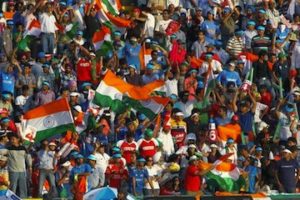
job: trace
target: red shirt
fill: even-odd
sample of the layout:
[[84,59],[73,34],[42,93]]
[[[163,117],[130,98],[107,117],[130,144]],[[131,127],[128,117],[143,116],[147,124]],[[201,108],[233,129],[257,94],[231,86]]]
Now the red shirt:
[[270,108],[272,100],[272,96],[270,92],[266,91],[268,92],[265,92],[261,93],[261,103],[265,104],[266,105]]
[[138,141],[139,151],[140,151],[140,155],[145,158],[148,157],[153,157],[157,151],[156,148],[158,145],[158,144],[155,139],[151,139],[150,141],[144,140],[146,139],[142,139]]
[[119,188],[120,188],[122,180],[126,180],[128,176],[128,172],[124,167],[123,165],[110,164],[107,168],[105,173],[110,187]]
[[189,165],[186,170],[185,179],[185,187],[186,191],[195,192],[196,192],[200,191],[201,187],[201,177],[199,175],[195,175],[196,172],[199,171],[198,167],[194,165]]
[[80,58],[77,64],[77,77],[78,81],[91,81],[92,79],[91,73],[92,67],[92,66],[90,61],[83,58]]
[[126,163],[130,164],[131,162],[131,155],[134,151],[135,153],[137,149],[137,143],[133,141],[134,142],[129,143],[125,140],[122,140],[118,142],[117,145],[122,151],[122,155],[125,159],[126,161]]

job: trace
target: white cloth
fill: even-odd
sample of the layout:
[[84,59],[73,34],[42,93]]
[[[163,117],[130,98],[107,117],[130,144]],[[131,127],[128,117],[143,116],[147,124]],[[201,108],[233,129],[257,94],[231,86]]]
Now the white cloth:
[[[145,166],[145,167],[148,172],[150,180],[151,178],[152,180],[152,184],[154,189],[160,189],[158,181],[157,182],[156,178],[160,173],[161,169],[157,165],[153,165],[151,168],[147,166]],[[151,189],[151,187],[149,183],[147,182],[146,181],[145,188],[146,189]]]
[[171,133],[169,132],[170,133],[165,133],[161,130],[159,134],[158,138],[161,142],[163,144],[162,149],[163,149],[163,153],[168,157],[169,156],[175,152],[173,139]]
[[169,24],[172,20],[170,19],[168,20],[159,20],[156,25],[155,30],[155,31],[159,32],[166,33],[166,30]]
[[257,122],[261,122],[261,117],[260,119],[261,112],[263,112],[266,108],[267,110],[268,106],[259,102],[257,102],[256,107],[254,118],[254,120],[257,124]]
[[40,20],[39,20],[41,24],[41,32],[44,33],[55,33],[56,29],[56,20],[53,14],[49,15],[48,13],[44,13],[40,15]]
[[[203,63],[200,69],[199,68],[199,72],[198,75],[201,76],[202,74],[207,72],[209,73],[208,80],[209,81],[216,78],[221,71],[223,71],[222,66],[222,65],[219,61],[215,60],[212,60],[212,64],[211,65],[212,71],[210,72],[208,72],[209,66],[209,63],[207,62],[203,62]],[[212,73],[214,72],[219,72],[217,73]]]
[[154,35],[155,23],[155,18],[152,14],[148,13],[146,13],[147,19],[145,23],[144,29],[144,33],[146,37],[151,37],[151,39]]

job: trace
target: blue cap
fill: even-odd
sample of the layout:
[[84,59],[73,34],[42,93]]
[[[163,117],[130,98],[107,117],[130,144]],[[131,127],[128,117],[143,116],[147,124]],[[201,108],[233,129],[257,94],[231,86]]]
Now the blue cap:
[[1,95],[3,99],[7,99],[11,98],[11,95],[7,93],[2,93]]
[[131,68],[136,69],[136,66],[133,64],[132,64],[127,67]]
[[45,64],[42,65],[42,68],[50,68],[50,65],[45,63]]
[[92,155],[89,155],[87,159],[96,161],[97,159],[95,155],[91,154]]
[[136,160],[139,162],[145,162],[147,161],[143,158],[140,158]]
[[115,154],[111,157],[116,158],[121,158],[122,157],[121,154],[117,153],[118,154]]
[[0,17],[3,17],[3,13],[1,11],[0,13]]
[[119,147],[114,147],[113,146],[112,151],[116,152],[120,152],[121,151]]
[[244,162],[246,160],[243,156],[241,156],[237,158],[239,159],[237,160]]
[[239,29],[235,31],[235,34],[238,35],[243,35],[244,33],[244,31],[240,29]]
[[47,81],[43,81],[42,85],[48,85],[46,86],[50,87],[50,83]]
[[284,106],[284,111],[288,113],[295,111],[294,110],[294,109],[293,105],[289,104],[288,104]]
[[199,72],[195,69],[191,69],[188,73],[189,74],[196,73]]
[[81,35],[82,36],[83,35],[83,31],[77,31],[77,35]]
[[171,100],[175,100],[175,102],[178,98],[176,94],[171,94],[170,97]]
[[155,45],[159,45],[159,43],[157,41],[153,40],[152,39],[152,44]]
[[210,53],[206,53],[205,56],[205,58],[212,58],[213,55]]
[[152,63],[148,63],[146,67],[146,69],[152,69],[153,70],[154,69],[154,65]]
[[78,153],[75,157],[75,159],[83,159],[84,157],[84,156]]
[[112,34],[115,36],[121,36],[121,32],[120,31],[116,31]]
[[257,30],[261,31],[265,31],[265,27],[263,26],[259,26],[258,25]]
[[7,25],[14,25],[14,24],[13,20],[7,20]]
[[257,24],[253,21],[248,21],[247,24],[249,26],[255,26]]
[[237,59],[237,64],[244,64],[245,62],[243,60],[239,59],[238,61]]
[[138,119],[142,121],[144,121],[147,117],[143,114],[142,113],[138,115]]
[[87,86],[91,86],[93,85],[89,82],[85,82],[82,84],[82,88],[86,87]]
[[174,34],[173,34],[169,37],[174,38],[178,37]]
[[235,142],[234,141],[232,138],[230,138],[227,140],[227,144],[231,144]]
[[266,11],[263,9],[259,9],[259,13],[264,14],[266,14]]
[[77,151],[73,151],[70,155],[72,157],[76,157],[79,153]]
[[66,2],[62,1],[58,3],[62,6],[66,6],[67,5]]
[[10,118],[6,117],[2,118],[1,121],[2,123],[6,123],[10,122]]
[[45,53],[43,52],[39,52],[38,54],[38,58],[45,58]]
[[256,151],[263,151],[262,147],[256,147]]

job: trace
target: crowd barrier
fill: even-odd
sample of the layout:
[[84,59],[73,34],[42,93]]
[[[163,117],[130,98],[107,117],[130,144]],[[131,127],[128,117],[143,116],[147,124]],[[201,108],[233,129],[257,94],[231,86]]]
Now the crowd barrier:
[[[300,194],[294,193],[296,194],[285,194],[271,195],[267,197],[263,198],[253,198],[250,196],[218,196],[220,197],[214,196],[201,196],[200,200],[300,200]],[[147,197],[142,198],[145,200],[195,200],[195,197],[186,195],[181,195],[179,196],[167,196]],[[67,199],[65,198],[54,198],[51,200],[72,200],[71,198]],[[23,199],[26,200],[43,200],[39,198],[29,198],[27,199]]]

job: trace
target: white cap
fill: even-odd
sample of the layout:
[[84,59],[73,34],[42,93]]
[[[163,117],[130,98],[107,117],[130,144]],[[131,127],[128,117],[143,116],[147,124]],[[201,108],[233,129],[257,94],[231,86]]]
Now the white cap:
[[81,106],[77,105],[72,107],[74,108],[74,109],[79,112],[82,112],[82,110]]
[[190,157],[189,160],[190,161],[198,160],[198,157],[194,155]]
[[91,56],[92,56],[96,57],[95,53],[91,52],[90,55]]
[[70,95],[71,96],[76,97],[74,96],[79,96],[81,95],[77,92],[71,92]]
[[50,146],[57,146],[54,142],[50,142],[49,145]]
[[190,133],[186,136],[186,140],[196,140],[196,135],[194,133]]
[[258,130],[259,132],[263,130],[264,128],[268,128],[269,126],[269,125],[262,121],[258,124]]
[[179,112],[175,113],[175,116],[184,116],[184,113],[182,112]]
[[190,148],[196,148],[194,149],[198,148],[195,146],[197,145],[191,144],[187,147]]
[[217,148],[219,147],[215,144],[212,144],[211,143],[210,148]]
[[288,149],[284,149],[283,152],[286,153],[292,154],[292,152]]
[[196,114],[195,112],[192,116],[191,114],[191,117],[198,116],[200,115],[196,112]]
[[70,161],[67,161],[61,165],[64,167],[67,167],[71,165]]

